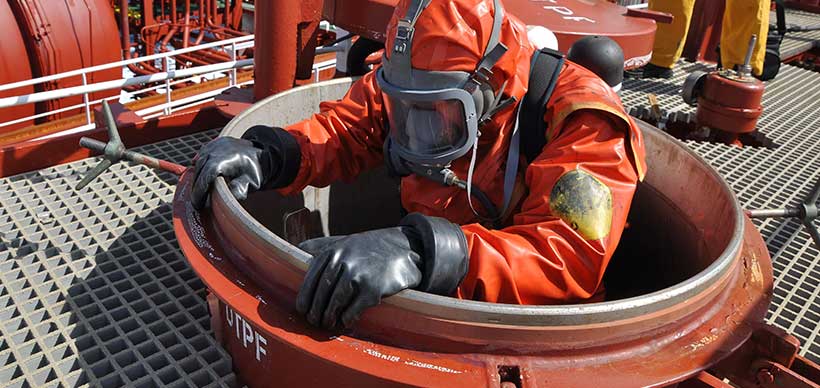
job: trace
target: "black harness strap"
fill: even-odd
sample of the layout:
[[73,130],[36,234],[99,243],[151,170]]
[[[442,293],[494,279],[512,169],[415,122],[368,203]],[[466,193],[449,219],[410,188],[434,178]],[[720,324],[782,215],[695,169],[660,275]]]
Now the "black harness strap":
[[519,127],[521,131],[521,150],[529,164],[541,153],[547,141],[546,133],[547,125],[544,119],[546,104],[553,92],[564,62],[564,54],[555,50],[544,48],[534,53],[529,77],[528,90],[521,102],[519,121]]

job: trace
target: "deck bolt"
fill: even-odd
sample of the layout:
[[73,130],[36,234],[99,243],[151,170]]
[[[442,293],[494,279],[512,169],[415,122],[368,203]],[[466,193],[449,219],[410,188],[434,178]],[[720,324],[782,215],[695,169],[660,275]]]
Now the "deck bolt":
[[757,378],[758,383],[762,385],[770,384],[774,383],[775,379],[774,376],[770,370],[765,368],[760,368],[762,369],[759,369],[756,376]]

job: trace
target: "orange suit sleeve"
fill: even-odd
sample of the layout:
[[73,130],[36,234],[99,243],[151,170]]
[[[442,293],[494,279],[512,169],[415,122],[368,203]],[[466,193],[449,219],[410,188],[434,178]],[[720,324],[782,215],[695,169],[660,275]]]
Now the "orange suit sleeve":
[[[558,132],[553,134],[552,140],[528,167],[525,173],[525,182],[529,190],[510,226],[497,230],[489,230],[479,224],[469,224],[462,227],[469,244],[469,269],[457,292],[460,298],[502,303],[525,304],[559,304],[580,302],[590,298],[599,291],[603,275],[622,234],[638,179],[638,173],[629,146],[629,126],[627,122],[606,112],[584,109],[575,112],[564,120]],[[550,194],[557,181],[565,174],[577,169],[586,172],[608,188],[611,194],[612,212],[610,228],[604,237],[590,241],[570,225],[551,211]]]
[[284,195],[298,193],[308,185],[320,187],[326,186],[338,180],[351,180],[361,173],[382,163],[382,151],[386,133],[383,121],[383,100],[375,79],[375,71],[371,71],[353,84],[345,96],[340,100],[320,103],[320,112],[307,119],[284,128],[295,137],[300,146],[301,156],[299,170],[293,183],[279,190]]

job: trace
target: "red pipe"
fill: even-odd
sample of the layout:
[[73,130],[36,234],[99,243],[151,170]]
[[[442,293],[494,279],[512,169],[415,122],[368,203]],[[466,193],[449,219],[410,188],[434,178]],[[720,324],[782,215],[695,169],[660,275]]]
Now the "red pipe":
[[167,51],[166,47],[173,37],[179,30],[178,26],[174,25],[161,42],[160,46],[160,50],[163,52]]
[[185,0],[185,12],[184,21],[183,38],[183,42],[182,47],[188,47],[190,40],[190,0]]
[[254,97],[257,101],[281,91],[289,89],[293,86],[296,72],[297,36],[297,27],[300,15],[299,8],[285,0],[270,0],[255,2],[255,51],[254,60],[255,70]]
[[143,0],[142,15],[142,25],[144,26],[152,24],[155,24],[155,20],[153,12],[153,4],[154,0]]
[[130,57],[130,29],[128,13],[128,0],[120,0],[120,20],[121,42],[123,55],[123,59],[126,59]]
[[230,26],[234,29],[238,29],[240,28],[243,11],[242,6],[242,0],[234,0],[233,20]]
[[206,10],[204,0],[199,0],[199,33],[195,42],[195,45],[200,45],[205,35],[205,20]]

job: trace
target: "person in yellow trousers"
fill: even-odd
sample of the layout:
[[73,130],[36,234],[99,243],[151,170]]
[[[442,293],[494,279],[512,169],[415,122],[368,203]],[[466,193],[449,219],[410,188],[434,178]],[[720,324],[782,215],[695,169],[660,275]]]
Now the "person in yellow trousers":
[[[758,37],[751,61],[754,75],[759,76],[762,72],[766,48],[766,38],[768,33],[771,0],[726,0],[726,6],[723,18],[720,45],[722,67],[731,69],[738,65],[743,65],[750,38],[754,33]],[[638,78],[669,78],[673,75],[672,68],[681,56],[692,16],[695,0],[649,0],[648,9],[672,14],[675,20],[670,24],[658,24],[652,57],[649,64],[636,71],[630,72],[626,75]]]

